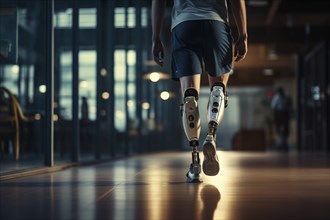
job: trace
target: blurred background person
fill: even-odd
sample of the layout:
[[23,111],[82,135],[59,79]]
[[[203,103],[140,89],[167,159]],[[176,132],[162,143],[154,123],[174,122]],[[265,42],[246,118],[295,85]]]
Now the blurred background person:
[[291,115],[292,107],[292,101],[291,97],[286,94],[283,87],[279,86],[281,87],[278,87],[271,101],[271,107],[273,111],[273,116],[275,125],[276,137],[275,144],[275,148],[281,150],[288,150],[289,148],[288,138],[290,133],[290,129],[289,127]]

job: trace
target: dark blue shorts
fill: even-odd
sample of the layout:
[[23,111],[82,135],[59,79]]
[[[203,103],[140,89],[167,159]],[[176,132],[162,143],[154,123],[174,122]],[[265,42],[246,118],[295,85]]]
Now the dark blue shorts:
[[232,61],[233,57],[232,53],[232,34],[229,26],[223,22],[211,20],[198,20],[194,21],[186,21],[181,23],[172,30],[172,77],[175,81],[184,76],[189,76],[206,72],[212,76],[221,76],[221,75],[232,71]]

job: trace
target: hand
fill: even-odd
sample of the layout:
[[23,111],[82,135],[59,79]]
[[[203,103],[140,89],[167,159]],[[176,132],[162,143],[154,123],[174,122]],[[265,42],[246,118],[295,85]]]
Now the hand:
[[154,40],[152,46],[152,51],[154,60],[158,65],[163,66],[163,62],[164,54],[163,45],[161,41],[159,40]]
[[234,46],[234,54],[235,60],[236,62],[244,59],[247,53],[247,37],[239,37]]

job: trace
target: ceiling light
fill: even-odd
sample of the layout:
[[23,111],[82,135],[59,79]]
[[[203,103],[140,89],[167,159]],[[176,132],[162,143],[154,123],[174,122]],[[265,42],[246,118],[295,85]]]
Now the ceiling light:
[[153,82],[158,82],[160,78],[160,74],[157,72],[152,72],[150,75],[150,80]]
[[162,100],[168,100],[170,96],[169,92],[165,91],[164,91],[160,93],[160,96]]
[[102,99],[106,100],[110,98],[110,93],[108,92],[103,92],[101,95]]
[[264,75],[267,76],[272,76],[274,74],[274,70],[272,69],[264,69],[263,72]]
[[142,109],[147,110],[150,108],[150,104],[147,102],[143,102],[142,105]]

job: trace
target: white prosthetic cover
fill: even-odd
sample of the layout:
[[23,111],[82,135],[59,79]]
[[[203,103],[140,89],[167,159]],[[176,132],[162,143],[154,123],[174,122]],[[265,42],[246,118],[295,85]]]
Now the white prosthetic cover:
[[199,153],[197,149],[199,144],[199,139],[201,127],[200,119],[197,100],[198,98],[198,93],[194,88],[190,88],[185,91],[184,102],[182,106],[182,120],[185,133],[192,149],[192,162],[191,167],[193,169],[188,172],[187,177],[189,176],[191,171],[193,172],[193,176],[192,181],[202,182],[199,178],[199,174],[201,173],[201,168],[200,164]]
[[215,122],[218,126],[219,125],[222,119],[224,114],[225,102],[225,96],[223,87],[219,85],[215,85],[217,86],[213,86],[212,90],[210,94],[209,100],[208,109],[207,119],[209,123]]
[[190,143],[195,142],[199,143],[198,142],[201,128],[200,119],[197,101],[195,96],[186,96],[184,99],[183,107],[182,111],[183,115],[182,120],[185,133]]

